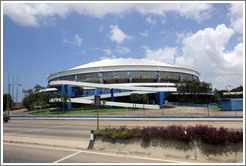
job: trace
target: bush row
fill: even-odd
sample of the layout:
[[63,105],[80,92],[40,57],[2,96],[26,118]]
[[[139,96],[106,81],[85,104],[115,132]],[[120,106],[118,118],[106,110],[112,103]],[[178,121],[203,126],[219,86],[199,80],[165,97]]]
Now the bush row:
[[132,129],[127,129],[126,126],[121,126],[119,129],[107,127],[105,129],[96,131],[96,135],[101,135],[113,139],[113,140],[120,139],[137,138],[135,137],[141,138],[144,142],[148,142],[152,139],[156,138],[163,141],[167,140],[185,142],[183,143],[188,143],[196,139],[204,143],[215,145],[225,145],[231,143],[237,143],[243,140],[243,130],[238,131],[230,130],[223,127],[218,129],[214,127],[205,125],[200,125],[184,127],[180,125],[171,125],[173,126],[161,127],[147,127],[141,128],[137,127]]

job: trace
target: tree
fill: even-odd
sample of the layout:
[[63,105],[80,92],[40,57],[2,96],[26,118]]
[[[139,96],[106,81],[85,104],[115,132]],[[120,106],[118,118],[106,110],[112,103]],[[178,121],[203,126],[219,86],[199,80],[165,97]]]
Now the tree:
[[13,100],[12,102],[11,95],[9,94],[4,94],[3,97],[3,110],[7,110],[7,106],[10,110]]
[[45,87],[43,87],[40,85],[36,84],[33,89],[35,93],[39,92],[41,89],[45,89]]
[[134,93],[130,94],[130,99],[133,103],[133,106],[135,102],[135,108],[136,106],[136,102],[139,102],[140,100],[140,95],[137,93]]
[[28,110],[32,110],[33,108],[33,106],[40,105],[42,105],[44,109],[45,108],[46,108],[50,106],[49,103],[49,94],[44,92],[39,92],[40,90],[44,88],[45,87],[39,86],[41,85],[36,84],[33,89],[23,90],[23,93],[25,93],[25,96],[22,102],[24,107],[28,109]]
[[105,99],[103,99],[102,102],[102,107],[107,107],[105,108],[109,107],[106,105],[107,103]]
[[148,102],[149,100],[149,96],[145,94],[143,94],[142,96],[141,94],[140,101],[142,101],[143,105],[143,111],[144,109],[144,104]]
[[243,92],[243,86],[238,86],[240,87],[237,87],[231,90],[231,92]]
[[[186,80],[182,80],[181,82],[177,83],[176,84],[177,89],[182,95],[181,100],[183,101],[187,101],[185,94],[190,94],[192,98],[193,102],[197,103],[198,102],[197,95],[202,94],[204,94],[211,93],[212,89],[212,85],[211,83],[201,82],[200,82],[197,80],[190,81]],[[210,100],[210,95],[209,98]],[[207,102],[206,100],[205,102]]]
[[[53,104],[54,102],[55,104],[58,108],[60,104],[61,105],[62,102],[63,111],[64,113],[64,108],[67,104],[68,101],[71,101],[70,96],[66,94],[56,93],[52,93],[54,94],[49,95],[49,100],[53,100]],[[59,113],[59,108],[58,110],[58,115]]]

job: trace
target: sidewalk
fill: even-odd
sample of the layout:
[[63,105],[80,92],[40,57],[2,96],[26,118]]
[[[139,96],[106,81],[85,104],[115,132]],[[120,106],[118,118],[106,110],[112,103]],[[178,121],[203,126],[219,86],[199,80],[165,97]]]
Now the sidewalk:
[[28,137],[12,136],[8,135],[4,135],[3,138],[3,142],[6,143],[18,143],[23,144],[40,145],[49,146],[63,148],[79,149],[84,148],[82,149],[87,149],[90,140],[88,138],[88,142],[84,141],[68,140],[54,139],[40,138]]

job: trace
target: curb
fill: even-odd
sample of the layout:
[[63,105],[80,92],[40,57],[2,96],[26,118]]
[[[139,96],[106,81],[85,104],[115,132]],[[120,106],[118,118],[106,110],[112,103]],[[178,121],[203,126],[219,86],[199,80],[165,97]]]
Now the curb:
[[88,149],[93,149],[93,147],[95,143],[95,139],[94,130],[91,130],[90,141],[88,147]]
[[[229,122],[227,121],[234,122],[238,122],[243,121],[243,118],[200,118],[196,117],[192,118],[156,118],[149,118],[144,117],[140,118],[104,118],[100,118],[100,120],[105,121],[109,121],[107,120],[114,121],[150,121],[208,121],[206,122],[213,121],[222,121]],[[15,120],[15,119],[22,120],[82,120],[80,119],[87,120],[96,120],[96,118],[66,118],[62,117],[56,118],[51,117],[47,118],[41,117],[42,118],[24,117],[13,117],[10,119]]]
[[[229,118],[241,119],[244,117],[242,116],[143,116],[145,117],[141,116],[99,116],[99,118],[104,118],[106,119],[111,118],[120,119],[118,118],[125,119],[143,119],[141,118],[155,119],[162,118],[160,119],[167,118],[167,119],[170,118],[170,119],[177,118],[182,118],[180,119],[187,118],[191,119],[196,118],[216,118],[221,119],[219,118],[231,119]],[[67,118],[65,119],[72,118],[80,118],[78,119],[84,118],[88,118],[93,119],[98,117],[96,116],[40,116],[42,117],[37,116],[36,119],[43,118]],[[35,116],[26,116],[12,115],[9,117],[14,118],[35,118]]]

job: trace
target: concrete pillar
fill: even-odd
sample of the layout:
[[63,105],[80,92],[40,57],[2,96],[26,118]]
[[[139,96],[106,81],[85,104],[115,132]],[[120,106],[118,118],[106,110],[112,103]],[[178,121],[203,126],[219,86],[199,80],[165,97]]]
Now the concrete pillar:
[[61,92],[62,94],[66,94],[66,90],[65,85],[62,85],[61,88]]
[[157,75],[157,82],[160,82],[161,77],[160,76],[160,72],[158,70]]
[[183,74],[179,73],[179,80],[182,81],[182,75]]
[[99,74],[100,83],[103,83],[103,75],[104,74],[100,73]]
[[[110,89],[111,97],[111,101],[114,101],[114,90],[112,89]],[[111,108],[112,108],[111,104],[110,107]]]
[[157,104],[161,107],[159,108],[163,108],[164,98],[164,92],[157,92],[156,95]]
[[170,93],[172,92],[157,92],[156,94],[156,98],[157,102],[161,109],[162,107],[163,109],[163,104],[166,97],[172,94]]
[[[68,85],[67,86],[67,92],[68,96],[72,97],[70,96],[74,95],[72,93],[72,87]],[[67,109],[70,110],[72,105],[73,104],[69,101],[68,103],[67,101]]]
[[111,101],[114,101],[114,93],[113,89],[110,89],[111,97]]
[[132,72],[129,72],[129,83],[132,83]]

